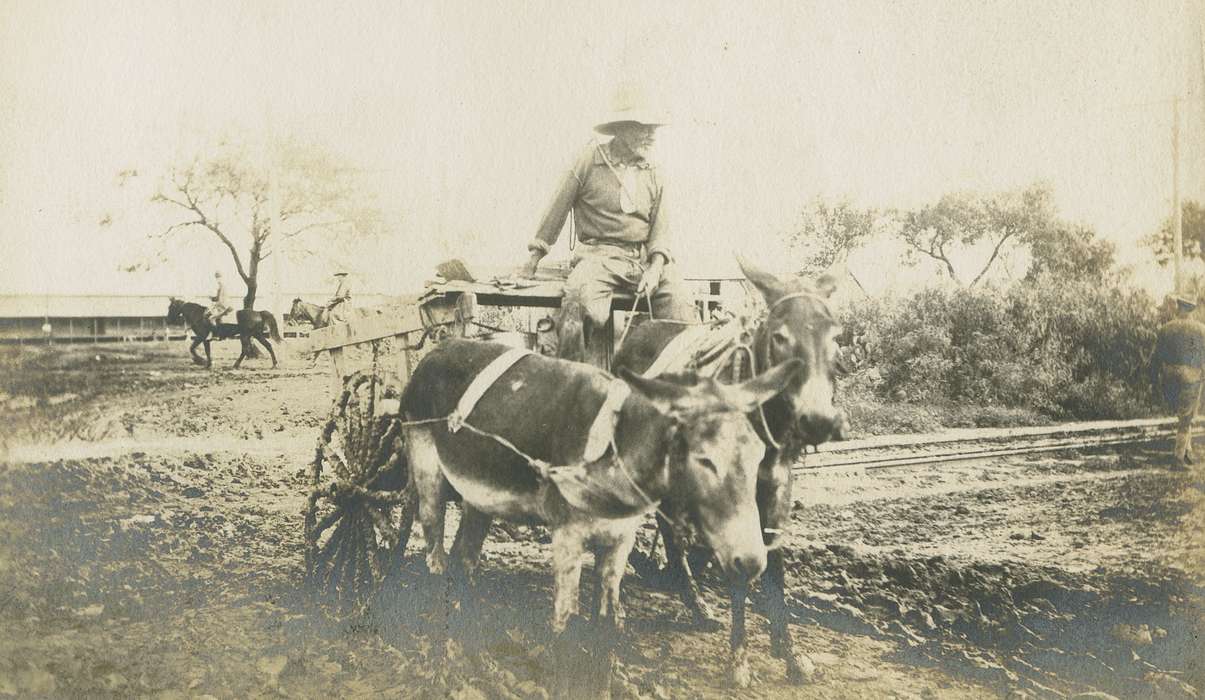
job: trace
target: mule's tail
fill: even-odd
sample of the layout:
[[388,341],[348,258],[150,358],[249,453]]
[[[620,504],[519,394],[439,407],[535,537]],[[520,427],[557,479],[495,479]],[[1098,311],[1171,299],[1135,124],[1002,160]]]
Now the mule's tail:
[[264,312],[265,322],[268,327],[271,339],[278,342],[284,342],[279,332],[278,325],[274,315],[270,312]]

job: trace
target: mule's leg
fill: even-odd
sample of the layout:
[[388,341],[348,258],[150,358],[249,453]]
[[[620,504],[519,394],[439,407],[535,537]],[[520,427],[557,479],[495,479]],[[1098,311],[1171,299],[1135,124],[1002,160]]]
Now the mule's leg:
[[554,610],[551,627],[554,634],[560,634],[564,631],[571,617],[579,613],[579,589],[583,555],[585,550],[585,539],[578,529],[570,526],[555,529],[552,534],[552,562],[554,577]]
[[594,628],[591,643],[594,662],[587,667],[586,689],[602,698],[609,698],[615,663],[615,652],[624,623],[625,614],[620,598],[621,583],[635,540],[636,523],[617,522],[600,539],[595,555],[598,590],[593,618]]
[[766,600],[766,612],[770,625],[771,653],[786,663],[788,679],[796,684],[809,680],[814,668],[809,658],[796,656],[789,626],[789,616],[785,599],[785,574],[784,555],[781,545],[782,530],[790,524],[792,481],[790,465],[782,462],[779,454],[767,455],[769,471],[763,470],[764,478],[759,478],[757,499],[764,540],[767,550],[767,567],[763,577]]
[[552,646],[554,669],[551,693],[554,698],[574,698],[584,696],[590,689],[590,685],[580,672],[586,657],[582,650],[590,646],[590,634],[579,614],[579,590],[582,561],[588,533],[580,526],[569,524],[553,528],[551,548],[554,579],[554,602],[551,628],[554,638]]
[[426,550],[426,560],[430,574],[441,575],[447,568],[447,557],[443,549],[445,509],[445,481],[435,443],[428,429],[417,427],[410,430],[406,437],[406,451],[412,482],[419,498],[419,519],[422,524]]
[[255,335],[255,338],[268,351],[272,361],[272,368],[277,368],[277,360],[272,347],[266,338],[261,334]]
[[686,552],[673,527],[669,522],[658,514],[656,519],[666,551],[667,571],[683,602],[691,613],[696,625],[709,628],[717,628],[723,623],[703,599],[693,571],[687,558]]
[[767,567],[763,577],[766,597],[767,615],[769,619],[771,639],[771,653],[786,663],[788,680],[794,683],[801,683],[809,681],[814,671],[814,666],[810,659],[796,654],[789,626],[789,615],[785,600],[785,578],[784,553],[780,547],[767,551]]
[[751,673],[748,656],[746,622],[746,602],[748,590],[748,583],[734,583],[730,590],[731,620],[730,643],[732,657],[730,673],[732,684],[738,688],[747,688],[751,681]]
[[450,571],[462,593],[462,607],[471,607],[475,602],[475,576],[482,548],[493,517],[462,502],[462,514],[457,532],[451,550]]

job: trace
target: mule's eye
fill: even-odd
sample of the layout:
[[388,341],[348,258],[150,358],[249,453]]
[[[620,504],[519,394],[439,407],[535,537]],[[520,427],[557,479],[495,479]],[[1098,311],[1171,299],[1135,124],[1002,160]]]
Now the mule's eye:
[[775,346],[782,347],[788,346],[791,340],[791,335],[780,329],[773,332],[771,337],[772,342]]
[[719,471],[717,467],[713,461],[709,458],[705,457],[698,458],[698,463],[713,473],[717,475]]

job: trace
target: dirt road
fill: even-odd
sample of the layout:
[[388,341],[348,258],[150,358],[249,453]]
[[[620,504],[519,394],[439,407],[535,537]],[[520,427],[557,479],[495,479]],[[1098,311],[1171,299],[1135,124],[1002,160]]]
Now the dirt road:
[[[5,428],[0,466],[0,696],[109,697],[542,697],[551,662],[544,627],[552,594],[540,532],[495,528],[486,547],[482,579],[486,603],[478,619],[449,621],[429,613],[446,590],[413,555],[371,616],[326,615],[301,589],[303,474],[329,400],[326,367],[290,357],[274,372],[263,359],[238,372],[193,368],[177,344],[3,350],[0,419]],[[1098,691],[1121,697],[1195,697],[1204,686],[1205,472],[1172,472],[1155,445],[891,470],[808,473],[799,482],[787,577],[796,641],[819,668],[810,686],[787,686],[781,664],[769,658],[765,620],[752,618],[755,686],[740,696],[801,698],[1067,696]],[[682,605],[656,582],[631,576],[624,582],[629,620],[614,687],[619,697],[726,697],[726,633],[694,630]],[[709,571],[707,596],[722,610],[723,588]],[[235,346],[219,349],[215,363],[228,366]]]

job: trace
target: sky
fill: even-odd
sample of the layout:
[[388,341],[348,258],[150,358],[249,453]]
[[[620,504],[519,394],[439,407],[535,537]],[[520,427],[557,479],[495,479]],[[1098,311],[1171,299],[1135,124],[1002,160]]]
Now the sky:
[[[953,191],[994,192],[1048,181],[1062,217],[1089,224],[1112,242],[1152,289],[1167,283],[1137,242],[1171,211],[1171,97],[1182,95],[1182,195],[1205,196],[1205,121],[1198,0],[977,2],[358,2],[354,3],[129,1],[108,3],[0,0],[0,293],[199,293],[209,288],[213,269],[234,270],[217,241],[200,234],[182,240],[152,270],[130,273],[119,268],[145,256],[171,214],[148,200],[168,166],[224,136],[260,144],[287,137],[328,148],[362,169],[388,216],[389,236],[369,249],[272,269],[276,289],[324,288],[335,266],[347,266],[361,288],[391,294],[417,290],[440,259],[454,256],[482,264],[517,263],[572,153],[587,144],[617,85],[636,84],[672,112],[673,124],[661,131],[658,156],[676,202],[676,254],[686,275],[731,272],[734,249],[789,270],[775,243],[813,197],[847,198],[865,207],[915,208]],[[895,255],[885,249],[860,256],[860,279],[889,278]]]

